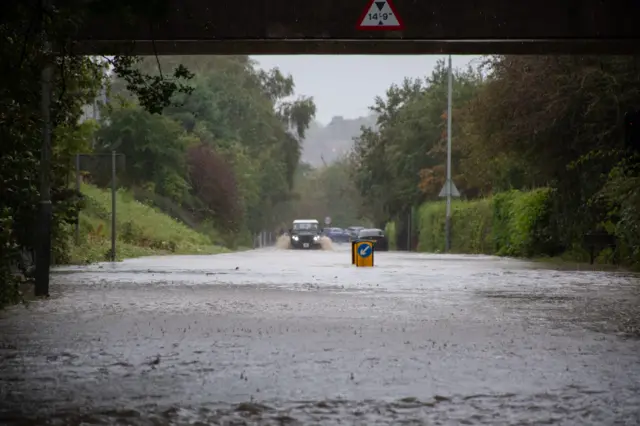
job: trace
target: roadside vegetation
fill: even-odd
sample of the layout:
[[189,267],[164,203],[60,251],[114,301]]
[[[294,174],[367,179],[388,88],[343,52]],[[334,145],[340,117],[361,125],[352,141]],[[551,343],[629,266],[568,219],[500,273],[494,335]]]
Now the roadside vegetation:
[[[172,218],[158,209],[137,200],[131,192],[121,188],[116,195],[117,208],[116,221],[117,238],[116,257],[120,259],[151,255],[172,254],[214,254],[227,251],[223,246],[223,241],[213,233],[208,235],[193,229],[178,220]],[[83,185],[84,206],[80,214],[80,236],[78,245],[70,244],[71,249],[67,258],[58,262],[80,264],[111,260],[111,191],[98,188],[92,185]]]
[[[371,107],[377,125],[363,128],[349,156],[316,168],[300,163],[301,147],[316,110],[313,99],[296,95],[294,79],[278,70],[260,70],[248,56],[115,57],[111,58],[80,57],[67,52],[53,66],[51,123],[52,127],[50,185],[53,208],[52,253],[55,263],[102,261],[109,253],[111,172],[108,155],[117,151],[118,221],[118,257],[163,253],[212,253],[251,245],[258,231],[284,229],[294,217],[332,218],[335,226],[363,225],[384,228],[393,239],[391,246],[406,250],[408,218],[412,216],[412,239],[422,251],[441,251],[444,246],[444,208],[438,194],[445,180],[447,73],[442,61],[427,78],[410,78],[389,88]],[[604,232],[618,239],[617,247],[600,249],[599,260],[634,265],[640,264],[640,191],[637,160],[623,145],[624,112],[640,105],[640,59],[634,57],[542,56],[512,57],[486,57],[483,66],[455,71],[453,125],[453,178],[463,197],[454,203],[454,251],[519,256],[559,256],[585,258],[584,235],[589,232]],[[24,34],[23,24],[41,12],[11,1],[1,7],[5,19],[0,27],[3,83],[0,87],[0,176],[0,306],[17,298],[16,264],[32,255],[39,239],[42,141],[41,74],[47,59],[40,34]],[[44,15],[43,29],[62,46],[87,10],[63,9]],[[98,100],[99,116],[87,115],[86,106]],[[80,220],[80,243],[75,245],[74,224]],[[75,171],[75,157],[82,152],[79,175]],[[73,188],[78,177],[83,181],[80,194]],[[116,1],[112,8],[128,7]]]
[[[295,98],[293,77],[281,74],[279,70],[261,71],[247,56],[209,57],[184,57],[145,58],[138,68],[151,75],[157,74],[157,61],[163,69],[173,69],[183,65],[193,72],[192,93],[175,96],[173,104],[163,109],[162,115],[152,114],[141,108],[120,79],[111,80],[111,99],[106,106],[95,135],[94,153],[108,153],[114,150],[124,155],[125,161],[118,181],[139,195],[145,192],[147,200],[167,213],[178,212],[184,222],[195,228],[208,228],[229,248],[252,245],[252,236],[261,231],[275,228],[293,195],[294,178],[300,158],[300,147],[306,131],[315,114],[315,106],[311,98]],[[86,170],[85,179],[99,186],[109,186],[110,176],[97,167]]]
[[[616,247],[597,247],[597,260],[602,263],[617,261],[625,265],[640,266],[640,178],[638,174],[638,155],[624,143],[624,113],[640,106],[640,60],[636,57],[544,56],[511,57],[494,56],[486,58],[479,66],[455,71],[453,98],[453,178],[463,197],[453,202],[452,251],[462,253],[480,253],[527,257],[553,256],[580,261],[588,259],[585,234],[596,233],[616,238]],[[361,212],[374,222],[391,230],[399,248],[406,249],[409,211],[414,210],[412,240],[417,241],[419,251],[439,252],[444,250],[445,205],[437,195],[445,182],[446,146],[447,70],[443,61],[431,74],[423,79],[406,79],[403,84],[390,87],[370,108],[378,115],[377,131],[363,127],[350,160],[353,180],[364,202]]]
[[[110,199],[111,175],[110,152],[117,151],[118,223],[118,257],[163,253],[213,253],[252,245],[254,234],[280,225],[294,195],[294,177],[299,163],[302,139],[316,111],[312,98],[296,97],[293,78],[275,70],[262,71],[247,56],[138,58],[134,57],[92,58],[68,54],[54,62],[52,83],[52,125],[50,189],[53,207],[52,256],[54,263],[103,261],[110,251]],[[4,20],[1,29],[4,78],[0,93],[1,186],[0,227],[0,306],[18,300],[19,271],[29,278],[23,263],[33,263],[34,250],[38,245],[40,224],[39,211],[42,134],[41,73],[48,58],[39,33],[24,34],[23,22],[32,22],[42,12],[17,3],[2,6]],[[44,27],[49,37],[63,46],[88,10],[63,8],[44,15]],[[80,162],[81,192],[75,191],[75,160],[78,153],[84,154]],[[75,245],[74,224],[80,220],[80,245]],[[96,103],[100,114],[89,114],[85,107]],[[101,1],[85,7],[103,7]],[[111,8],[129,7],[117,2]]]

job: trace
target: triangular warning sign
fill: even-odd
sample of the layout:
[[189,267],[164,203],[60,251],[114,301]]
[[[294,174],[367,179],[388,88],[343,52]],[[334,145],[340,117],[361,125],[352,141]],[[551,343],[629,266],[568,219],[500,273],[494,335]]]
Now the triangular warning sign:
[[439,194],[439,197],[446,197],[450,194],[452,197],[456,197],[456,198],[460,197],[460,193],[459,191],[452,180],[446,180],[444,185]]
[[357,29],[360,30],[384,30],[389,31],[394,30],[396,31],[405,29],[400,17],[390,0],[371,0],[361,16]]

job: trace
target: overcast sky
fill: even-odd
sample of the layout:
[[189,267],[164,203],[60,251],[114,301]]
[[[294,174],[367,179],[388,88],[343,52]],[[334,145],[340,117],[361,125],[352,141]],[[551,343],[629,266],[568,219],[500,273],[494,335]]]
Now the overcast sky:
[[[376,95],[382,95],[391,84],[403,82],[404,77],[423,77],[430,74],[438,59],[447,59],[444,55],[276,55],[252,56],[264,68],[278,67],[284,74],[293,74],[297,94],[313,96],[318,109],[316,119],[325,125],[335,116],[342,116],[346,118],[354,118],[368,114],[368,109]],[[478,56],[452,56],[453,67],[463,67]]]

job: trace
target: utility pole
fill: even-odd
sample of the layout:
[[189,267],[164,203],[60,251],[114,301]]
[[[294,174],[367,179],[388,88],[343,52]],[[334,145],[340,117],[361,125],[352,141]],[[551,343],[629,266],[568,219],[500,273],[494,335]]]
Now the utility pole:
[[45,62],[41,74],[41,91],[42,137],[40,168],[40,189],[38,242],[36,248],[35,296],[49,296],[49,280],[51,257],[51,232],[52,212],[50,175],[51,171],[51,91],[53,71],[52,52],[52,46],[48,38],[46,26],[46,16],[50,10],[50,0],[42,0],[42,6],[41,29],[44,40],[43,53]]
[[452,138],[452,88],[453,84],[452,67],[452,62],[451,55],[449,55],[448,62],[448,97],[447,120],[447,156],[446,179],[446,184],[448,188],[446,195],[446,208],[445,231],[445,251],[449,252],[451,248],[451,206],[452,184],[451,162]]

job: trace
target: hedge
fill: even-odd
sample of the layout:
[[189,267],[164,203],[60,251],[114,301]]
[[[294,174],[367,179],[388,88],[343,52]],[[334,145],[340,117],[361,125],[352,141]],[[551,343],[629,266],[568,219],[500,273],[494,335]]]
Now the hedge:
[[397,250],[396,231],[396,226],[394,222],[390,222],[386,224],[385,229],[385,234],[388,240],[389,244],[389,250]]
[[[497,194],[493,197],[470,201],[452,201],[452,252],[478,254],[494,254],[503,256],[528,257],[547,254],[554,251],[557,244],[551,229],[551,198],[553,191],[547,187],[527,192],[511,191]],[[418,213],[418,230],[419,234],[418,251],[425,252],[443,252],[445,245],[445,220],[446,204],[442,202],[427,202],[420,207]],[[386,226],[389,236],[395,226],[391,223]]]

